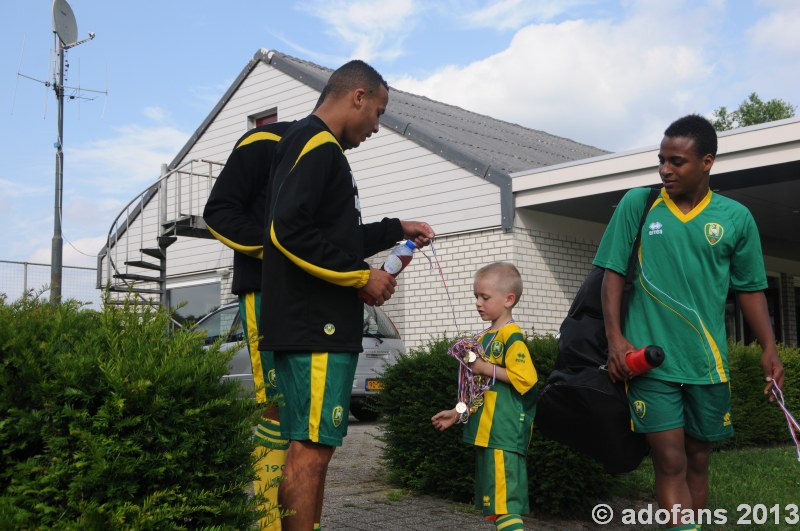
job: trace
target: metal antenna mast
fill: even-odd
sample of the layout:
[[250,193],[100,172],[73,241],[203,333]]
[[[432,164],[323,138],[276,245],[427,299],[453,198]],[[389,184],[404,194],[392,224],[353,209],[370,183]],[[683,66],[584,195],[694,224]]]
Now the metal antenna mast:
[[53,88],[55,92],[58,104],[58,136],[55,144],[56,152],[55,183],[54,227],[51,252],[51,269],[50,302],[56,304],[61,303],[63,241],[61,224],[62,216],[63,180],[63,107],[65,90],[64,81],[64,55],[67,50],[93,39],[96,35],[90,31],[87,39],[77,41],[77,25],[73,11],[66,0],[53,0],[53,31],[57,36],[58,73]]

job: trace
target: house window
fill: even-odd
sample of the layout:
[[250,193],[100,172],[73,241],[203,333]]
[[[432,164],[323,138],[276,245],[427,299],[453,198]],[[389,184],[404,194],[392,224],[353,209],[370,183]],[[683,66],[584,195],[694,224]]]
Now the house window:
[[182,324],[189,322],[196,322],[204,316],[220,307],[220,291],[221,289],[219,281],[210,283],[187,285],[168,289],[170,310],[174,311],[174,318]]
[[796,326],[795,330],[796,334],[795,339],[795,345],[800,344],[800,287],[794,287],[795,294],[795,314]]
[[274,108],[248,117],[248,129],[261,126],[267,124],[277,122],[278,118],[277,108]]
[[[734,292],[732,290],[727,297],[725,317],[727,335],[729,339],[747,344],[754,342],[756,338],[754,333],[750,327],[744,320],[743,316]],[[781,307],[780,290],[778,286],[778,279],[774,277],[767,277],[768,285],[764,292],[766,298],[769,317],[773,330],[774,337],[778,342],[783,341],[783,328],[781,320]]]

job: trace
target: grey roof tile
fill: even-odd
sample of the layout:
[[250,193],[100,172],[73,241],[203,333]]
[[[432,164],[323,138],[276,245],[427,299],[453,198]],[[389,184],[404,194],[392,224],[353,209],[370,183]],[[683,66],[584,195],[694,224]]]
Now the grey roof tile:
[[[587,158],[608,153],[608,151],[470,111],[421,96],[391,88],[389,105],[382,121],[390,122],[395,130],[409,124],[415,128],[426,132],[428,138],[435,138],[449,150],[456,150],[468,153],[488,166],[510,173]],[[269,52],[269,57],[281,59],[293,66],[303,81],[320,90],[333,70],[278,52]]]

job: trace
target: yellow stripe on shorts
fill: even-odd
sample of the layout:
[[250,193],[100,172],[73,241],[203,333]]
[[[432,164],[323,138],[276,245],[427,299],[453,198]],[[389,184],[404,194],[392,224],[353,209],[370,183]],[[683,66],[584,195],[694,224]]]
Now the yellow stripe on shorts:
[[258,324],[256,316],[255,298],[255,293],[249,292],[245,294],[245,307],[246,327],[248,335],[247,339],[248,344],[252,371],[256,393],[256,402],[261,403],[266,402],[265,384],[260,352],[258,346],[259,341]]
[[319,436],[327,372],[328,360],[328,352],[312,352],[311,356],[310,395],[309,424],[308,428],[309,438],[312,442],[319,442]]
[[507,496],[506,475],[503,450],[493,449],[495,468],[494,474],[495,478],[495,514],[499,515],[508,513],[507,504]]

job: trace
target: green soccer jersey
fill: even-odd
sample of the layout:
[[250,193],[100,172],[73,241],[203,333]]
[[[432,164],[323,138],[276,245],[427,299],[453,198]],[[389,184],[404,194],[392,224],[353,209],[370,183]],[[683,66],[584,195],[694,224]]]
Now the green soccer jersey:
[[[663,189],[648,214],[641,233],[641,245],[633,281],[634,286],[624,327],[624,335],[634,346],[659,345],[665,350],[665,360],[661,366],[649,372],[644,376],[674,382],[700,384],[727,382],[729,377],[725,323],[725,304],[729,289],[745,292],[763,290],[767,285],[758,231],[750,212],[741,204],[709,191],[701,203],[684,215]],[[625,275],[635,233],[649,189],[632,189],[624,196],[611,219],[597,252],[594,264]]]
[[491,363],[506,369],[511,385],[498,381],[484,393],[484,404],[474,414],[470,415],[463,437],[464,442],[478,446],[525,454],[530,440],[536,405],[536,393],[530,391],[539,379],[519,326],[513,322],[505,325],[498,330],[488,330],[480,337],[481,344]]

